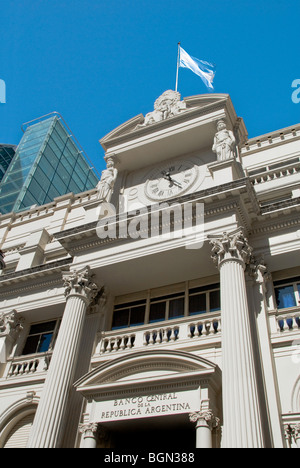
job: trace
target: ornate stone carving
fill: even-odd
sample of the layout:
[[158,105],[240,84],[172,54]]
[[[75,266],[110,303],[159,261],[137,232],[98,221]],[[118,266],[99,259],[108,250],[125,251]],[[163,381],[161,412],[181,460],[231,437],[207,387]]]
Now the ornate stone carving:
[[296,445],[297,443],[298,445],[300,438],[300,423],[296,423],[292,424],[288,424],[284,425],[285,435],[289,447],[290,449],[292,445],[294,441]]
[[251,257],[249,261],[249,263],[246,270],[249,276],[253,278],[256,282],[262,285],[265,291],[266,291],[266,286],[267,282],[271,280],[272,276],[267,267],[265,264],[264,258],[262,256],[258,261],[252,254]]
[[65,290],[65,296],[68,297],[71,295],[79,295],[83,297],[90,303],[95,299],[98,293],[99,289],[97,285],[93,280],[94,276],[91,272],[88,266],[83,269],[79,271],[63,272],[63,278]]
[[99,312],[102,314],[104,313],[104,309],[107,299],[107,291],[105,287],[106,286],[102,286],[99,290],[97,294],[93,300],[92,300],[88,309],[87,312],[88,315],[95,314]]
[[9,337],[14,340],[15,340],[23,328],[24,319],[19,317],[15,309],[9,313],[8,314],[0,313],[0,337]]
[[0,252],[0,270],[3,270],[5,267],[6,266],[4,260],[4,255],[1,249]]
[[227,129],[224,120],[219,120],[217,123],[217,133],[215,134],[214,141],[212,149],[217,155],[218,161],[222,161],[236,157],[237,150],[236,141],[233,132]]
[[109,203],[111,199],[113,192],[115,183],[118,175],[118,171],[115,167],[115,161],[112,155],[107,158],[107,167],[102,173],[102,175],[97,187],[98,194],[97,195],[100,201]]
[[95,436],[98,430],[98,423],[93,422],[91,423],[84,423],[79,425],[79,431],[80,433],[85,435],[86,436]]
[[242,261],[245,265],[249,263],[251,258],[253,249],[249,246],[248,239],[244,235],[243,228],[239,228],[234,231],[230,233],[226,232],[220,235],[209,235],[208,237],[212,246],[212,258],[215,263],[219,266],[223,261],[232,259],[236,259]]
[[144,127],[152,124],[158,122],[165,120],[169,118],[177,115],[187,110],[188,110],[185,102],[181,100],[180,93],[176,92],[172,90],[167,90],[155,101],[154,106],[154,111],[146,114],[145,118],[144,123],[137,127]]
[[220,425],[220,419],[214,416],[212,410],[207,409],[202,411],[190,413],[189,416],[190,421],[194,423],[207,425],[210,429],[211,430],[218,428]]

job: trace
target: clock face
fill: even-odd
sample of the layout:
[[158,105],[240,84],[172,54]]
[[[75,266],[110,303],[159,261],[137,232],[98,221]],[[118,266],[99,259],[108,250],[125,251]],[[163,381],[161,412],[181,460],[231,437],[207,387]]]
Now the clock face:
[[148,198],[152,200],[158,201],[178,196],[189,190],[196,181],[198,173],[197,167],[191,162],[187,161],[174,161],[162,166],[158,169],[156,168],[153,172],[149,174],[145,187],[145,193]]

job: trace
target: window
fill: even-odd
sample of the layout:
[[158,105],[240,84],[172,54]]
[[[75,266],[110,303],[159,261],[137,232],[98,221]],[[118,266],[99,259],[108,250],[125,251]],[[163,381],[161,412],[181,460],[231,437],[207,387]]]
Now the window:
[[297,278],[293,278],[274,282],[275,295],[277,307],[279,309],[283,309],[293,307],[300,305],[300,277],[295,277]]
[[141,325],[145,323],[152,323],[172,320],[190,315],[196,315],[220,311],[220,283],[195,288],[181,292],[158,297],[154,297],[149,300],[148,308],[146,299],[134,302],[121,304],[115,306],[114,311],[112,329],[118,329]]
[[184,292],[179,294],[174,294],[158,298],[152,299],[150,304],[150,308],[149,323],[182,317],[184,316],[184,299],[185,295]]
[[220,310],[220,284],[213,284],[213,285],[190,289],[189,294],[189,315],[203,314],[209,312],[215,312]]
[[114,313],[112,329],[126,328],[132,326],[143,325],[145,320],[146,300],[136,301],[131,303],[123,304],[115,306]]
[[54,321],[40,323],[32,325],[29,332],[22,354],[23,355],[33,354],[47,352],[48,350],[53,348],[59,325],[58,321],[54,320]]

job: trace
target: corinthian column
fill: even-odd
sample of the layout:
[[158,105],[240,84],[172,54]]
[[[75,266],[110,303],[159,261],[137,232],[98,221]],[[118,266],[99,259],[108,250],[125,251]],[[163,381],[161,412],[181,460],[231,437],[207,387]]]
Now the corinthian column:
[[89,267],[80,271],[68,272],[63,274],[66,299],[66,305],[57,339],[38,408],[35,417],[28,444],[28,448],[58,448],[60,445],[60,440],[65,421],[65,412],[71,387],[72,387],[77,361],[82,332],[87,308],[97,295],[99,289],[93,281],[93,277],[90,272]]
[[233,232],[217,236],[210,236],[212,248],[213,258],[220,270],[222,324],[222,380],[223,418],[224,422],[222,448],[263,448],[263,438],[258,395],[257,382],[251,333],[251,328],[247,298],[245,275],[244,271],[251,258],[252,250],[243,234],[243,229],[239,228]]
[[213,413],[210,409],[206,409],[198,412],[194,412],[189,414],[190,421],[196,423],[196,449],[200,448],[209,449],[213,448],[212,439],[212,431],[219,427],[220,421],[219,419],[215,417]]

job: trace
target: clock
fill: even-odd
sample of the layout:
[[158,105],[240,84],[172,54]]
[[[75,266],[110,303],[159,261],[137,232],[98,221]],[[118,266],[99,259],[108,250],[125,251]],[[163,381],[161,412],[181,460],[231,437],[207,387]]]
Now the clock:
[[145,194],[150,200],[159,201],[179,196],[188,191],[194,184],[197,179],[198,173],[198,169],[196,165],[190,161],[181,161],[177,160],[168,163],[154,170],[148,175],[148,179],[145,185]]

